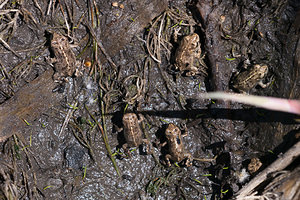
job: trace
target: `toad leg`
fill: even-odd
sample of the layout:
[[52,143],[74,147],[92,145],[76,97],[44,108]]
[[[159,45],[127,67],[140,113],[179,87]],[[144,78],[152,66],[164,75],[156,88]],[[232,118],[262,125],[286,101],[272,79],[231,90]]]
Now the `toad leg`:
[[272,76],[270,81],[268,83],[264,84],[262,79],[260,82],[259,80],[258,85],[259,85],[263,88],[265,88],[269,86],[274,80],[274,77]]
[[152,147],[151,143],[146,139],[141,140],[144,142],[142,143],[146,145],[146,149],[145,153],[147,154],[151,154],[153,150],[151,147]]
[[184,156],[186,159],[185,165],[188,167],[190,167],[192,164],[193,158],[191,154],[189,153],[185,153]]
[[171,156],[172,155],[168,154],[165,156],[166,164],[168,167],[171,167],[171,163],[170,160]]

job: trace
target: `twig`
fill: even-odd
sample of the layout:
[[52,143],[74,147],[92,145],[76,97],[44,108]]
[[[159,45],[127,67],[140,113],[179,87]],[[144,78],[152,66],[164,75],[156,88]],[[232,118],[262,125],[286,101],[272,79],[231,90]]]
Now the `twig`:
[[44,19],[44,12],[38,3],[37,0],[33,0],[33,1],[35,5],[38,9],[40,12],[42,16],[42,19]]
[[21,57],[6,43],[2,38],[0,34],[0,41],[4,46],[5,47],[9,50],[15,55],[19,58]]
[[194,158],[192,159],[197,161],[204,162],[211,162],[216,160],[216,158],[209,159],[207,158]]
[[31,13],[31,11],[30,13],[27,9],[23,8],[22,7],[21,12],[26,20],[26,22],[28,18],[26,17],[29,16],[29,17],[37,27],[38,25],[38,23],[37,22]]
[[157,52],[156,53],[158,59],[161,63],[161,58],[160,54],[161,48],[160,49],[161,44],[162,30],[164,22],[165,14],[164,14],[161,21],[158,33],[158,45],[157,43],[158,47],[156,49]]
[[78,101],[74,102],[76,103],[73,103],[69,109],[64,121],[64,122],[61,128],[59,133],[58,137],[59,139],[61,135],[68,123],[71,117],[76,109],[73,108],[76,107],[78,103]]
[[[89,114],[95,122],[96,122],[99,129],[102,135],[103,141],[104,139],[105,146],[107,150],[111,160],[112,160],[113,164],[114,167],[119,177],[121,177],[121,174],[118,167],[114,157],[112,154],[111,148],[108,142],[108,140],[107,136],[106,131],[104,133],[105,128],[104,131],[102,127],[101,125],[96,119],[90,112],[86,105],[85,106],[85,107]],[[102,101],[101,106],[103,108],[104,107],[103,102],[102,100],[101,103]],[[102,112],[102,118],[104,118],[104,112],[103,114]],[[105,111],[102,109],[101,109],[102,111],[103,112]],[[104,125],[104,120],[103,123]]]
[[59,2],[60,8],[65,21],[65,22],[67,29],[67,35],[70,36],[70,28],[68,23],[67,18],[65,15],[64,11],[61,4],[60,5],[60,0]]
[[115,71],[117,71],[117,67],[114,62],[113,62],[111,58],[106,51],[101,41],[97,39],[96,35],[94,31],[90,25],[88,24],[90,23],[86,23],[87,26],[94,39],[97,43],[98,46],[102,52],[105,56],[109,63],[111,64]]
[[2,7],[9,1],[8,0],[4,1],[0,6],[0,9],[2,9]]
[[52,2],[54,1],[50,0],[48,6],[46,14],[47,15],[51,14],[50,13],[51,8],[52,6]]
[[[43,42],[43,43],[37,46],[30,48],[18,50],[15,50],[16,53],[28,52],[31,51],[36,50],[40,48],[42,48],[42,52],[43,52],[48,48],[46,47],[45,46],[46,41]],[[0,51],[0,54],[6,54],[11,53],[10,51]],[[38,57],[43,53],[39,53],[41,54],[35,56],[36,58]]]
[[5,10],[0,10],[0,15],[4,15],[9,13],[12,12],[18,12],[21,10],[17,9],[7,9]]

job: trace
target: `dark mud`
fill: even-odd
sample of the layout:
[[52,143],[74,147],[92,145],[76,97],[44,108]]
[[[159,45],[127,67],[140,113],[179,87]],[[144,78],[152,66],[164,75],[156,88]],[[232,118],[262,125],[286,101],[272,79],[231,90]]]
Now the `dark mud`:
[[[48,61],[52,54],[50,48],[51,32],[57,31],[67,36],[79,61],[91,60],[91,67],[87,63],[83,76],[70,78],[62,93],[54,92],[49,87],[44,93],[58,97],[53,101],[35,99],[46,104],[41,111],[32,113],[24,122],[22,130],[15,130],[13,125],[1,127],[9,138],[0,143],[0,199],[7,199],[230,199],[248,181],[290,147],[299,139],[299,127],[293,116],[254,108],[235,103],[219,101],[199,100],[197,94],[216,90],[233,91],[231,80],[237,71],[246,70],[245,66],[262,63],[267,64],[269,68],[267,80],[275,79],[272,85],[266,88],[255,87],[250,94],[299,99],[299,28],[300,4],[295,0],[259,1],[244,0],[238,1],[141,1],[119,2],[117,6],[112,6],[112,1],[32,1],[3,4],[0,37],[3,41],[0,51],[1,77],[0,95],[1,107],[10,110],[9,105],[32,80],[52,68]],[[178,30],[178,40],[193,32],[200,36],[202,52],[206,54],[204,60],[208,67],[206,76],[187,77],[174,68],[174,57],[178,42],[173,34]],[[210,162],[202,162],[195,159],[191,167],[185,167],[180,163],[169,168],[162,164],[167,150],[156,145],[157,140],[163,141],[166,125],[171,122],[188,129],[188,136],[184,138],[185,148],[195,158],[217,159]],[[142,114],[145,119],[141,124],[146,137],[153,145],[153,153],[146,156],[141,147],[131,151],[131,157],[126,157],[121,146],[125,143],[123,133],[118,131],[122,125],[121,121],[124,111]],[[253,157],[261,158],[262,166],[256,173],[246,176],[242,174]]]

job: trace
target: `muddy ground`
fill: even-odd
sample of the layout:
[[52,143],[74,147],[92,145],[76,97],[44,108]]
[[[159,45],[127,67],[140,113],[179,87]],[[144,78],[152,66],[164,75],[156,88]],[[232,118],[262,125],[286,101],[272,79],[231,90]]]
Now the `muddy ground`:
[[[257,87],[250,90],[251,94],[295,99],[299,99],[299,56],[295,55],[299,37],[300,2],[296,0],[259,1],[255,0],[223,1],[127,1],[121,2],[91,0],[87,1],[69,0],[60,1],[48,0],[10,1],[2,0],[0,4],[1,21],[0,26],[0,63],[1,67],[0,106],[12,113],[9,122],[1,123],[0,148],[0,199],[230,199],[239,189],[290,147],[299,139],[299,126],[292,115],[255,108],[236,103],[197,99],[198,94],[211,91],[235,91],[231,81],[237,72],[246,71],[245,67],[255,64],[266,64],[270,68],[265,81],[273,81],[268,88]],[[67,37],[78,60],[84,68],[82,76],[69,78],[67,83],[54,84],[51,73],[38,89],[34,89],[32,81],[53,69],[48,59],[55,57],[50,45],[54,31]],[[207,68],[202,67],[206,72],[190,76],[174,67],[176,51],[182,38],[196,32],[200,37],[202,55]],[[195,159],[190,168],[181,163],[172,163],[171,167],[165,166],[164,159],[169,150],[157,144],[165,140],[164,132],[169,122],[188,130],[188,136],[184,137],[185,148]],[[143,147],[133,148],[130,157],[125,155],[122,146],[125,142],[122,127],[122,115],[127,112],[135,112],[144,118],[140,125],[153,150],[152,154],[145,154]],[[29,114],[17,121],[12,106],[19,102],[27,102],[23,98],[31,94],[42,94],[49,97],[29,100],[37,103],[38,111],[30,108]],[[247,167],[252,158],[259,158],[262,163],[261,168],[250,174]],[[213,159],[206,163],[197,159]],[[25,103],[18,103],[26,110]]]

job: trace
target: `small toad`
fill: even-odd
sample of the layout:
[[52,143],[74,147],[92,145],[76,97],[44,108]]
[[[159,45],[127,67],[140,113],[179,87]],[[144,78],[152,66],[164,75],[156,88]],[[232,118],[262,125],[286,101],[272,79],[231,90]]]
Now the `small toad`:
[[206,69],[207,67],[204,62],[203,59],[204,56],[201,57],[201,46],[200,42],[199,35],[195,33],[193,33],[193,34],[185,36],[180,42],[178,47],[175,53],[175,68],[180,70],[179,71],[186,74],[186,76],[194,76],[197,74],[202,74],[207,75]]
[[[125,113],[122,120],[123,121],[124,129],[123,127],[124,136],[126,140],[126,142],[122,147],[126,153],[127,152],[129,155],[129,148],[132,147],[138,147],[142,144],[150,145],[148,144],[150,144],[148,140],[147,139],[143,139],[143,135],[142,128],[141,130],[139,123],[144,119],[141,117],[140,121],[135,113]],[[150,149],[148,145],[147,148],[146,153],[148,153]]]
[[262,165],[262,164],[259,158],[254,157],[254,159],[253,157],[248,165],[248,171],[251,173],[249,174],[253,174],[259,170]]
[[169,155],[168,153],[165,157],[167,164],[167,166],[171,166],[170,160],[172,160],[174,162],[180,162],[185,159],[186,159],[185,165],[188,167],[192,165],[192,163],[191,163],[193,159],[191,154],[190,153],[186,153],[184,148],[183,137],[187,136],[187,132],[186,132],[183,134],[182,134],[180,129],[175,124],[171,123],[170,123],[167,128],[165,132],[166,138],[167,138],[167,142],[163,143],[162,146],[168,145]]
[[67,82],[67,77],[70,77],[74,75],[79,77],[80,73],[80,62],[77,61],[74,53],[71,49],[68,39],[64,36],[58,33],[53,33],[53,37],[51,41],[51,47],[54,53],[55,57],[51,59],[51,61],[54,65],[55,72],[53,76],[54,81],[60,83]]
[[249,70],[236,74],[233,79],[233,85],[231,86],[237,90],[242,93],[249,93],[249,91],[258,85],[259,85],[263,88],[265,88],[269,86],[271,84],[272,80],[269,83],[265,84],[264,85],[263,80],[266,76],[268,72],[268,66],[266,65],[261,65],[255,64],[257,65],[252,66]]

